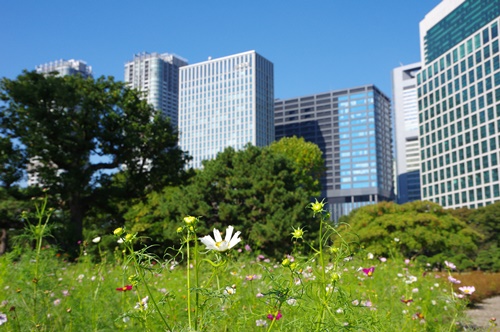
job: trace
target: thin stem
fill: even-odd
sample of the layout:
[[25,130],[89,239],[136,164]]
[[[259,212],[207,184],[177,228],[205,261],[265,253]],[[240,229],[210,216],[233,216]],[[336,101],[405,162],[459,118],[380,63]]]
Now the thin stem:
[[323,250],[323,222],[324,224],[323,216],[321,216],[319,234],[319,257],[321,272],[320,296],[320,308],[319,319],[317,325],[317,331],[319,331],[321,327],[324,316],[324,309],[326,301],[324,294],[326,291],[326,285],[325,278],[326,280],[325,272],[325,268]]
[[191,307],[190,286],[190,232],[188,229],[187,242],[187,292],[187,299],[188,313],[188,317],[189,331],[192,331],[191,312]]

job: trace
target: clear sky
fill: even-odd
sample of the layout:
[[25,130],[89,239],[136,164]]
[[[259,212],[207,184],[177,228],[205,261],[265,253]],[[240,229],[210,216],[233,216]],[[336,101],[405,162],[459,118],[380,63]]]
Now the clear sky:
[[419,44],[419,23],[430,10],[439,4],[441,0],[246,0],[155,0],[130,1],[126,0],[89,0],[85,1],[63,0],[2,0],[0,4],[0,77],[14,78],[25,69],[33,70],[36,65],[60,59],[83,60],[93,68],[94,76],[109,75],[123,81],[124,62],[132,60],[134,54],[143,52],[174,53],[193,63],[204,61],[210,56],[216,58],[250,50],[254,50],[275,64],[275,97],[283,99],[373,83],[391,98],[391,71],[395,67],[420,61]]

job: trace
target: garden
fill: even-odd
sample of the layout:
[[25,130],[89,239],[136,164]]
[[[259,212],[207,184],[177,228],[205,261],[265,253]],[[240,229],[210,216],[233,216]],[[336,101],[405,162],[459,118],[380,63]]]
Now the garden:
[[[39,199],[36,211],[37,223],[30,224],[23,235],[32,243],[31,251],[24,249],[21,256],[15,250],[0,257],[1,279],[0,330],[13,331],[226,331],[381,331],[407,330],[414,331],[459,331],[470,323],[464,313],[476,291],[474,281],[460,282],[455,263],[443,260],[443,269],[438,271],[431,266],[401,255],[402,239],[392,238],[386,258],[363,249],[359,243],[348,242],[330,221],[324,203],[316,201],[309,205],[310,217],[319,227],[317,238],[311,242],[304,239],[306,230],[299,224],[286,235],[294,247],[290,253],[278,259],[261,254],[245,242],[245,230],[230,226],[223,230],[214,229],[208,235],[196,232],[204,218],[188,216],[179,221],[176,232],[179,239],[178,246],[167,251],[164,257],[151,254],[139,235],[121,227],[108,234],[117,243],[113,252],[103,252],[101,236],[80,244],[81,252],[76,262],[71,262],[45,242],[45,237],[49,237],[51,209],[47,208],[47,199]],[[92,249],[97,251],[96,257],[86,253]]]

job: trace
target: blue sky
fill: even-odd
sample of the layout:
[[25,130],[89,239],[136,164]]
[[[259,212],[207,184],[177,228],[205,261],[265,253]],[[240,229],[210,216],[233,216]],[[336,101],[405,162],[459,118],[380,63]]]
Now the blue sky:
[[134,54],[142,52],[174,53],[193,63],[246,51],[254,50],[275,64],[275,98],[289,98],[373,83],[391,98],[391,70],[397,66],[420,61],[418,24],[430,10],[439,4],[441,0],[312,0],[308,1],[286,0],[255,0],[249,1],[227,0],[176,0],[145,0],[141,1],[117,0],[90,0],[86,1],[60,0],[6,0],[0,2],[0,77],[14,78],[25,69],[33,70],[36,65],[60,59],[84,60],[93,67],[94,76],[110,75],[122,81],[124,63],[132,59]]

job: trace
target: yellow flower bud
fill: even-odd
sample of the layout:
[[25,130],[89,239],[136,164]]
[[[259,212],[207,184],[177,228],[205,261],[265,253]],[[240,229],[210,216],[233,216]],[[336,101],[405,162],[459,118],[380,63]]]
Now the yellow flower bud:
[[290,264],[290,260],[287,258],[285,258],[282,262],[282,266],[284,267],[288,267]]
[[129,241],[132,240],[133,236],[132,234],[127,234],[125,237],[125,241]]
[[181,233],[183,231],[183,227],[178,227],[177,229],[177,233]]
[[310,203],[311,208],[315,214],[318,213],[320,213],[324,211],[323,206],[324,208],[325,203],[323,201],[319,202],[316,199],[314,203]]
[[123,228],[118,228],[116,229],[115,229],[113,233],[118,236],[122,235],[124,232]]
[[299,227],[296,229],[292,227],[295,230],[292,233],[292,238],[298,239],[302,239],[304,234],[304,230],[303,229]]
[[336,272],[332,273],[331,278],[332,282],[335,282],[339,280],[341,276],[340,275],[339,273],[334,273]]
[[196,222],[196,218],[192,216],[187,216],[184,218],[184,222],[188,225],[192,224]]

